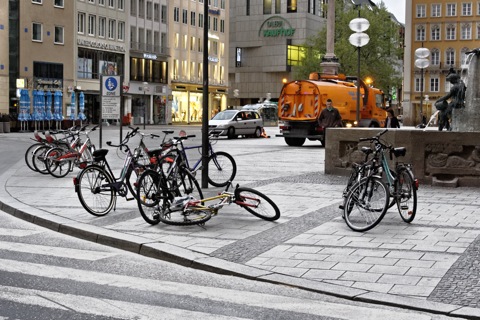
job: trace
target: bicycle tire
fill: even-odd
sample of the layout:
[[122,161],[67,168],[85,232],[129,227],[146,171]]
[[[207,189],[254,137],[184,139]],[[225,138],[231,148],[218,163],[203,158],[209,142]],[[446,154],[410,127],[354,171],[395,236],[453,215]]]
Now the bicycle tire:
[[45,145],[38,147],[33,153],[32,158],[32,162],[37,172],[41,173],[42,174],[47,174],[49,173],[45,163],[45,156],[48,151],[50,148],[50,146]]
[[72,170],[73,166],[72,160],[66,160],[62,161],[56,160],[60,157],[70,152],[62,148],[56,147],[57,148],[52,148],[46,153],[45,158],[45,165],[48,171],[53,177],[60,178],[64,177]]
[[236,163],[233,157],[229,154],[221,151],[210,154],[208,161],[208,182],[212,185],[216,187],[224,187],[235,178],[237,169]]
[[144,171],[143,171],[139,168],[134,168],[136,169],[129,168],[127,171],[125,178],[125,182],[129,191],[132,195],[134,199],[137,199],[137,186],[139,178]]
[[[392,192],[394,189],[394,185],[392,185],[390,191],[390,199],[389,203],[388,208],[387,210],[391,208],[395,205],[396,205],[397,201],[397,200],[394,196],[393,192]],[[391,169],[390,168],[390,173],[393,178],[396,179],[397,173],[395,170]],[[385,177],[383,181],[388,184],[386,180],[388,179],[386,178]]]
[[104,168],[97,165],[89,165],[77,174],[77,183],[76,187],[77,195],[83,207],[91,214],[95,216],[103,216],[109,213],[114,207],[116,200],[116,194],[114,189],[110,187],[102,189],[102,184],[110,184],[114,182],[114,180]]
[[415,182],[412,173],[408,169],[403,167],[398,170],[397,174],[397,178],[395,182],[395,194],[397,206],[400,215],[403,221],[407,223],[411,223],[414,219],[416,214],[417,204],[417,196]]
[[[175,178],[175,186],[168,188],[162,188],[162,199],[157,207],[159,219],[165,224],[174,225],[195,225],[202,224],[209,220],[212,214],[210,210],[199,210],[194,208],[187,210],[183,210],[183,208],[173,208],[174,202],[183,197],[187,197],[199,200],[203,199],[203,194],[197,180],[195,178],[189,171],[181,167],[178,169],[178,177]],[[168,187],[169,181],[165,181]]]
[[152,170],[145,170],[142,174],[138,180],[137,185],[136,192],[138,195],[137,200],[137,204],[141,215],[146,222],[152,225],[156,225],[160,222],[159,215],[159,204],[162,196],[162,192],[160,184],[161,174],[156,171]]
[[259,191],[254,189],[243,187],[238,187],[235,191],[235,203],[249,212],[254,215],[262,219],[269,221],[274,221],[280,218],[280,211],[277,205],[268,197]]
[[351,188],[348,194],[344,209],[344,217],[346,223],[350,229],[361,232],[370,230],[380,223],[386,213],[389,200],[389,193],[388,188],[384,182],[379,178],[375,177],[366,177],[363,178]]
[[24,158],[28,168],[35,172],[37,172],[37,170],[34,166],[33,161],[33,154],[36,149],[41,146],[45,146],[44,145],[43,143],[35,143],[27,148]]

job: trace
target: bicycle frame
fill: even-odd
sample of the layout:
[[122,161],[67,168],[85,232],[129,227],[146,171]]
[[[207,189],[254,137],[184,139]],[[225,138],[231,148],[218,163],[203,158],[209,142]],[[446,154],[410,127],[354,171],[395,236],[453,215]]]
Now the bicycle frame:
[[[194,146],[190,146],[186,147],[184,146],[182,140],[181,143],[181,148],[180,152],[182,153],[182,156],[185,160],[186,167],[193,173],[195,174],[197,171],[202,169],[201,162],[202,164],[202,157],[199,158],[192,167],[191,167],[187,157],[186,150],[190,150],[203,148],[202,147],[202,145]],[[208,154],[209,156],[214,153],[213,152],[213,148],[210,142],[208,144]]]

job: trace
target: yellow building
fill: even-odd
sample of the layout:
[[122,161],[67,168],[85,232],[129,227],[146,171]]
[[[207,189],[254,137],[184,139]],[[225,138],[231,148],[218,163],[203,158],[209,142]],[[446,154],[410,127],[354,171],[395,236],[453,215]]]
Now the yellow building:
[[[480,1],[456,0],[443,1],[439,0],[406,0],[405,45],[404,76],[404,92],[402,104],[404,116],[404,124],[409,125],[415,125],[421,122],[421,113],[422,111],[428,120],[436,110],[433,105],[436,100],[450,91],[450,83],[445,79],[451,67],[458,73],[467,69],[466,52],[480,46]],[[417,66],[421,64],[415,53],[418,48],[429,48],[428,66],[421,68]]]

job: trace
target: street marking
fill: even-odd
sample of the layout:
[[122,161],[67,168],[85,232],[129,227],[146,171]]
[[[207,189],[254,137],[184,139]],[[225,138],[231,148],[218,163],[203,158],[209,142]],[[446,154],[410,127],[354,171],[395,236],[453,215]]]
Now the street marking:
[[51,246],[47,246],[23,243],[9,242],[0,241],[0,250],[4,250],[23,253],[38,254],[57,257],[73,259],[82,260],[94,261],[111,257],[117,255],[116,253],[100,252],[88,250],[75,249],[71,248]]
[[[40,277],[68,280],[84,283],[90,283],[115,287],[165,294],[174,294],[179,296],[199,298],[226,303],[232,303],[262,308],[267,306],[271,309],[292,312],[298,312],[320,316],[327,316],[342,319],[351,319],[355,313],[355,319],[376,320],[392,319],[401,320],[409,320],[413,317],[417,320],[430,320],[430,317],[421,313],[410,313],[343,304],[303,299],[251,292],[241,292],[236,290],[210,287],[135,277],[105,273],[39,264],[0,259],[0,271],[20,273]],[[73,299],[74,304],[78,301]]]

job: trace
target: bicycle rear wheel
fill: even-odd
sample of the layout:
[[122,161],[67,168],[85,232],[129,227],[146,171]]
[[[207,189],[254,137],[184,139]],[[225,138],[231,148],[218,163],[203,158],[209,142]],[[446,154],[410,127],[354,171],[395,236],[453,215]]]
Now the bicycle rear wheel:
[[398,210],[400,215],[404,222],[409,223],[413,221],[415,217],[416,213],[417,205],[417,196],[415,183],[412,173],[405,168],[401,168],[403,169],[398,170],[398,175],[395,184],[395,196]]
[[137,184],[136,192],[138,196],[137,199],[137,204],[141,215],[146,222],[150,224],[155,225],[160,222],[159,215],[159,204],[162,197],[162,192],[160,184],[161,175],[157,172],[152,170],[147,170],[139,177]]
[[273,221],[277,220],[280,216],[280,211],[276,204],[272,200],[262,193],[254,189],[243,187],[238,187],[235,191],[235,203],[249,212],[254,215],[262,219],[269,221]]
[[212,185],[216,187],[223,187],[227,185],[229,181],[233,181],[235,177],[237,169],[235,161],[231,155],[225,152],[220,152],[213,153],[209,156],[208,163],[208,182]]
[[377,225],[383,218],[387,210],[389,198],[388,188],[382,180],[376,177],[367,177],[362,179],[352,187],[347,196],[347,197],[344,209],[344,217],[347,224],[353,231],[366,231],[371,229]]
[[45,146],[44,145],[43,143],[36,143],[28,147],[25,153],[25,161],[27,165],[31,170],[36,172],[38,170],[34,167],[33,160],[33,154],[36,149],[41,146]]
[[32,157],[32,161],[33,165],[37,172],[38,172],[42,174],[47,174],[49,173],[46,167],[45,160],[45,156],[48,151],[50,148],[50,146],[43,145],[43,146],[38,147],[33,153]]
[[73,166],[73,159],[71,160],[67,159],[59,160],[59,158],[67,154],[70,151],[56,147],[58,148],[53,148],[48,151],[45,156],[45,165],[49,173],[56,178],[60,178],[64,177],[72,170]]
[[83,207],[91,214],[97,216],[103,216],[109,213],[114,208],[116,196],[115,191],[111,186],[107,186],[107,184],[112,184],[114,180],[102,167],[95,165],[88,166],[79,173],[76,180],[77,184],[75,189],[78,197]]

